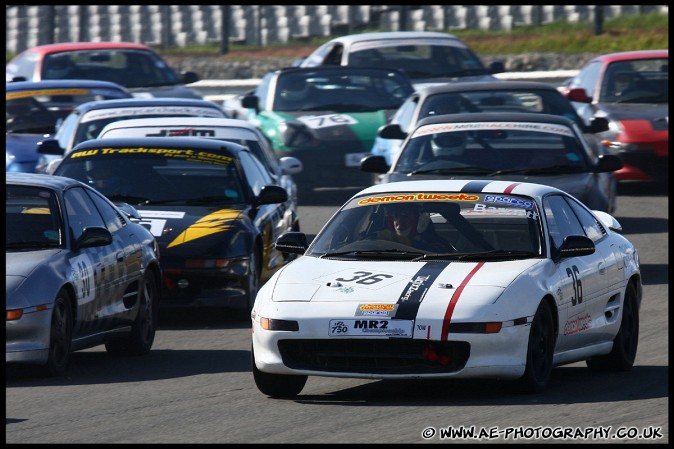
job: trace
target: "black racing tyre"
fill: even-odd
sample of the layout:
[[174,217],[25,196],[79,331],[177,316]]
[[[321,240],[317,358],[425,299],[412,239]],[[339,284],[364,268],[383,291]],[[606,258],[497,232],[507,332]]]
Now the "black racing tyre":
[[254,350],[251,347],[251,362],[254,380],[256,385],[260,392],[273,398],[288,399],[296,397],[304,387],[308,379],[307,375],[288,375],[265,373],[257,369],[255,362]]
[[587,366],[591,369],[599,371],[627,371],[631,369],[635,361],[637,350],[639,334],[639,314],[636,290],[632,284],[628,284],[626,290],[624,299],[620,329],[613,341],[613,346],[611,352],[604,356],[596,357],[586,360]]
[[539,305],[533,320],[530,331],[526,361],[526,366],[524,375],[518,380],[521,391],[528,393],[540,393],[546,386],[549,380],[553,367],[552,363],[555,344],[555,331],[553,319],[553,314],[547,301],[543,300]]
[[148,270],[145,275],[141,283],[139,290],[139,310],[129,335],[109,340],[105,345],[107,352],[112,355],[129,356],[145,355],[150,352],[155,336],[158,322],[159,288],[156,276],[153,272]]
[[65,374],[71,353],[72,338],[74,323],[72,308],[71,296],[66,290],[60,290],[54,302],[54,306],[52,312],[48,353],[48,359],[45,368],[46,373],[51,376],[60,376]]

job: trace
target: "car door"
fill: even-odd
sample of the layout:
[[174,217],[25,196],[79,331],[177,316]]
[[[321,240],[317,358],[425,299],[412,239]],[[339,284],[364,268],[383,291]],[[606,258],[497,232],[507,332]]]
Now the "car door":
[[[586,346],[596,340],[596,334],[588,331],[602,319],[599,314],[608,290],[607,263],[603,251],[596,250],[593,254],[584,256],[563,258],[556,260],[557,296],[560,324],[557,347],[558,352]],[[572,235],[586,236],[585,231],[573,210],[563,195],[549,195],[542,201],[550,237],[550,244],[553,255],[561,246],[565,237]]]
[[[95,247],[82,248],[75,251],[71,261],[76,290],[78,324],[74,330],[74,338],[81,337],[109,329],[118,325],[126,310],[123,301],[124,286],[127,280],[129,272],[126,265],[127,261],[119,233],[114,233],[112,244]],[[68,189],[64,194],[65,209],[68,220],[68,225],[72,240],[71,245],[80,238],[86,227],[101,227],[106,228],[106,224],[91,199],[81,187]]]
[[[292,212],[287,208],[286,203],[258,205],[255,209],[256,212],[252,219],[262,235],[263,251],[263,268],[269,273],[276,270],[286,262],[282,254],[275,249],[274,244],[277,238],[282,234],[292,230],[293,221]],[[248,152],[240,152],[240,160],[247,180],[254,194],[258,197],[263,186],[275,184],[258,159]]]

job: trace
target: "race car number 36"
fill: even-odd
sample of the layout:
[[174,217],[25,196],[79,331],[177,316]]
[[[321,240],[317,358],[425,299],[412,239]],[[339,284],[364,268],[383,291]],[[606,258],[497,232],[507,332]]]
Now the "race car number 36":
[[345,319],[343,320],[331,320],[329,325],[328,336],[333,337],[347,336],[376,337],[387,336],[411,338],[413,333],[413,320],[397,320],[357,319]]

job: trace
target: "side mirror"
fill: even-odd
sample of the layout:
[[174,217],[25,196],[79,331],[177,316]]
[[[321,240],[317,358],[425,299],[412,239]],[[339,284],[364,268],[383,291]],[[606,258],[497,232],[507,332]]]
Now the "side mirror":
[[588,96],[584,88],[562,88],[558,90],[570,101],[573,102],[587,103],[591,103],[592,99]]
[[610,154],[602,154],[604,155],[599,155],[598,162],[593,171],[598,173],[607,172],[613,172],[619,170],[623,167],[622,159],[618,156]]
[[382,138],[389,139],[398,139],[403,140],[407,137],[407,133],[402,130],[399,124],[387,124],[380,127],[377,132],[377,135]]
[[278,237],[275,243],[275,248],[283,253],[302,254],[307,250],[308,246],[306,234],[302,232],[288,232]]
[[499,61],[495,61],[490,64],[489,68],[489,72],[492,74],[496,74],[505,72],[505,66],[503,62]]
[[77,248],[99,247],[108,245],[112,243],[112,235],[108,229],[100,227],[86,227],[83,233],[77,241]]
[[276,204],[285,202],[288,200],[288,196],[287,191],[283,188],[279,186],[272,185],[262,186],[260,194],[256,198],[256,205],[272,204]]
[[594,117],[590,120],[590,124],[587,128],[587,132],[592,133],[598,133],[603,132],[609,130],[609,120],[604,117]]
[[40,154],[52,155],[63,156],[66,151],[61,147],[56,139],[47,139],[37,143],[37,152]]
[[300,173],[303,169],[303,165],[301,161],[294,157],[286,156],[280,158],[279,161],[282,172],[282,174],[287,175],[292,175]]
[[378,173],[382,174],[388,172],[390,168],[385,159],[384,156],[378,155],[369,155],[361,159],[359,167],[361,171],[374,173]]
[[589,237],[578,235],[566,236],[562,245],[558,250],[556,257],[556,259],[560,259],[570,257],[575,257],[589,255],[595,253],[595,246],[593,241]]
[[249,94],[245,95],[241,98],[241,104],[243,108],[254,109],[258,112],[259,112],[259,98],[255,95],[247,95]]
[[181,73],[181,77],[183,81],[184,84],[189,84],[194,83],[200,80],[200,78],[198,74],[194,72],[188,71],[187,72],[183,72]]

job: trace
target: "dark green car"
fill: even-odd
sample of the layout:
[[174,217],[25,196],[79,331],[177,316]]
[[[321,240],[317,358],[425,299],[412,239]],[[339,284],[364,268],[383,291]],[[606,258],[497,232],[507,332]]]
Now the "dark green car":
[[267,73],[254,91],[242,97],[241,103],[244,108],[249,108],[248,119],[261,129],[270,142],[279,157],[292,156],[302,160],[305,170],[295,177],[300,190],[321,187],[362,187],[370,185],[371,177],[359,170],[360,159],[368,155],[380,126],[384,125],[393,113],[414,90],[408,79],[397,70],[380,68],[358,67],[323,66],[310,68],[287,68]]

